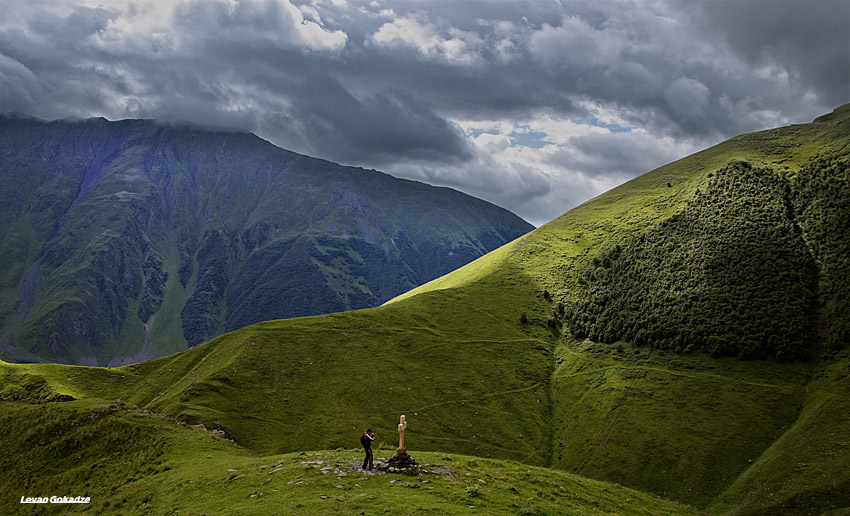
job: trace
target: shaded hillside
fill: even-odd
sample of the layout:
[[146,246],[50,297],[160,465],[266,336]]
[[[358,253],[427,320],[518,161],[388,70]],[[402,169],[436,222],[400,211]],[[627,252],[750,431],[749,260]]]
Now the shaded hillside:
[[11,116],[0,118],[0,168],[5,179],[0,187],[0,346],[7,357],[100,364],[136,361],[179,351],[226,332],[263,320],[309,315],[373,306],[472,260],[530,230],[530,225],[503,209],[452,190],[399,179],[374,171],[350,168],[284,151],[248,133],[216,132],[139,120],[111,122],[102,119],[50,122]]
[[[850,247],[838,207],[847,205],[841,172],[850,152],[850,109],[845,107],[814,123],[744,135],[646,174],[588,202],[514,242],[379,307],[352,312],[255,324],[169,357],[116,369],[88,368],[48,364],[0,365],[0,399],[0,413],[12,418],[22,404],[66,394],[92,404],[117,398],[169,418],[203,426],[260,455],[356,446],[362,427],[372,426],[385,447],[394,445],[398,414],[407,414],[409,451],[514,460],[530,466],[544,466],[618,484],[695,507],[711,515],[816,515],[850,506],[850,395],[850,356],[842,332],[848,275],[842,274]],[[673,239],[686,245],[727,246],[725,240],[708,229],[724,219],[719,199],[734,213],[745,208],[739,195],[749,182],[726,181],[751,174],[748,180],[790,187],[753,191],[764,211],[741,226],[742,248],[783,257],[797,281],[814,289],[814,298],[790,299],[789,304],[812,309],[801,318],[811,324],[803,343],[811,358],[780,362],[764,351],[743,360],[729,356],[713,357],[699,345],[680,347],[576,335],[567,322],[571,304],[580,298],[596,259],[621,246],[616,262],[629,256],[643,281],[672,281],[639,264],[641,256],[666,257],[655,246]],[[675,269],[684,286],[716,281],[717,269],[700,262]],[[551,502],[549,514],[570,508],[557,486],[541,481],[532,495]],[[661,307],[655,313],[662,338],[675,340],[678,322]],[[764,274],[763,262],[730,270],[729,284],[745,283],[749,274]],[[203,460],[173,466],[184,479],[203,471]],[[722,320],[717,336],[734,334],[726,325],[746,324],[748,312]],[[172,490],[162,485],[151,493],[151,504],[174,500]],[[73,488],[82,482],[56,473],[41,481]],[[501,497],[514,513],[534,514],[535,509]],[[784,310],[788,292],[781,289],[768,300]],[[26,449],[23,439],[11,435],[4,444],[14,450]],[[794,230],[775,242],[773,224]],[[780,335],[777,350],[801,342]],[[620,512],[642,513],[636,500]],[[652,235],[651,245],[636,243],[644,235]],[[235,501],[251,493],[230,491]],[[206,483],[205,493],[225,483]],[[588,492],[582,487],[569,496],[582,497]],[[757,307],[752,317],[770,316]]]

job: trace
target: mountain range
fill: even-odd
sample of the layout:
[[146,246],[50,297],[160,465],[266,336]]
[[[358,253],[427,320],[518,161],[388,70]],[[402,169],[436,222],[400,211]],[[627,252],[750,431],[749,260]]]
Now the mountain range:
[[282,150],[254,135],[145,120],[108,121],[104,119],[48,122],[19,115],[0,116],[0,243],[0,352],[6,359],[116,366],[173,353],[258,321],[320,314],[375,306],[418,285],[449,272],[529,231],[533,227],[505,209],[450,189],[395,178],[380,172],[343,166]]
[[[583,514],[838,515],[850,510],[850,351],[847,340],[850,269],[850,104],[810,123],[745,134],[645,174],[594,199],[489,254],[374,308],[253,324],[168,357],[111,369],[52,364],[0,364],[0,433],[1,511],[31,514],[18,500],[23,495],[58,492],[92,497],[85,510],[104,514],[161,513],[411,514]],[[416,476],[369,476],[356,471],[358,437],[368,426],[376,430],[377,458],[393,452],[400,413],[408,416],[405,445],[429,472]]]

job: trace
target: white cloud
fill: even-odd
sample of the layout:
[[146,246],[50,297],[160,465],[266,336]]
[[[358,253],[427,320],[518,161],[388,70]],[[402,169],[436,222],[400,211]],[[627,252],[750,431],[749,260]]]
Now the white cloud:
[[396,17],[391,21],[383,24],[370,38],[372,42],[380,46],[407,46],[416,50],[422,56],[429,59],[442,60],[454,65],[470,65],[481,61],[482,57],[478,50],[483,43],[479,35],[473,32],[460,30],[450,26],[441,34],[436,25],[431,22],[422,14],[401,17]]
[[[347,34],[341,30],[329,30],[324,28],[321,23],[321,16],[315,7],[309,6],[303,12],[287,0],[278,0],[288,16],[284,18],[281,36],[293,35],[294,42],[313,50],[338,50],[346,45],[348,38]],[[305,11],[311,19],[304,17]]]
[[[183,2],[165,0],[148,3],[141,3],[125,0],[85,0],[57,2],[57,9],[79,5],[93,8],[102,7],[115,14],[107,27],[96,36],[106,47],[118,45],[136,47],[146,45],[158,52],[176,40],[196,37],[200,34],[196,30],[189,33],[175,31],[174,16],[191,13],[192,21],[199,24],[195,29],[208,29],[217,24],[226,31],[231,23],[239,27],[262,20],[266,28],[255,26],[256,34],[267,36],[285,46],[294,46],[316,51],[332,51],[341,49],[346,45],[348,37],[343,30],[330,30],[324,27],[319,8],[315,5],[304,4],[297,6],[287,0],[272,0],[268,2],[257,0],[192,0]],[[270,27],[275,27],[274,32],[269,32]]]

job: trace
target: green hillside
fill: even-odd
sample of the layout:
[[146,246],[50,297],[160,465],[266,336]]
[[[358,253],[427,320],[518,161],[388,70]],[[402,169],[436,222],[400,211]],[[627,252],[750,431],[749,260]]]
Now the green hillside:
[[[4,514],[73,514],[84,511],[99,514],[218,514],[241,515],[272,514],[314,515],[319,514],[373,514],[404,515],[413,513],[512,515],[577,514],[589,516],[620,514],[655,516],[697,515],[694,509],[614,484],[586,479],[569,473],[512,462],[444,453],[417,453],[417,460],[426,470],[417,476],[377,474],[369,476],[359,471],[361,453],[348,450],[278,454],[259,457],[202,428],[181,425],[150,412],[120,404],[100,405],[87,400],[37,406],[8,402],[1,417],[5,431],[0,438],[4,451],[0,463],[4,470],[27,473],[27,480],[5,474],[0,481],[0,510]],[[90,505],[21,505],[20,496],[67,492],[70,484],[74,493],[85,492],[91,499]],[[376,458],[386,460],[391,450],[377,449]]]
[[375,306],[403,292],[465,264],[529,231],[533,227],[504,209],[453,190],[395,178],[376,171],[342,166],[289,152],[248,133],[216,131],[145,120],[108,121],[101,119],[50,122],[18,116],[0,116],[0,271],[0,358],[18,362],[43,361],[89,365],[124,365],[178,352],[225,333],[260,321],[328,313]]
[[[850,350],[846,347],[850,186],[850,105],[812,123],[744,135],[646,174],[571,211],[522,238],[378,308],[306,318],[263,322],[225,335],[177,355],[115,369],[38,364],[0,364],[0,396],[5,420],[71,421],[73,407],[108,406],[115,398],[162,418],[204,427],[234,441],[256,480],[259,466],[292,460],[305,451],[332,461],[354,461],[354,451],[309,452],[353,447],[364,426],[374,427],[385,449],[393,445],[398,414],[408,415],[408,448],[425,462],[446,465],[445,454],[462,454],[493,478],[540,473],[532,494],[517,486],[522,502],[483,489],[492,484],[486,477],[473,498],[493,499],[487,514],[594,514],[557,495],[573,490],[541,476],[576,474],[691,506],[707,514],[820,514],[850,506]],[[215,512],[193,485],[179,494],[156,478],[205,479],[208,494],[223,484],[224,473],[206,473],[204,455],[186,447],[192,461],[164,447],[163,458],[149,459],[141,447],[125,503],[137,503],[146,492],[155,514],[194,501],[204,514]],[[687,514],[685,507],[650,509],[631,495],[603,496],[592,482],[572,492],[581,500],[621,504],[593,507],[606,513],[641,514],[664,510]],[[84,480],[61,472],[31,475],[22,463],[12,462],[15,477],[82,489]],[[237,503],[264,502],[253,486],[223,492]],[[393,504],[392,487],[365,495],[381,508]],[[24,451],[30,442],[14,431],[3,446]],[[433,512],[453,513],[437,496],[423,495]],[[173,469],[155,474],[142,468],[173,457]],[[74,396],[79,401],[38,403],[59,394]],[[300,498],[291,486],[281,490],[302,504],[323,502]],[[469,484],[454,484],[456,496],[469,496]],[[103,476],[114,469],[104,462]],[[22,451],[5,460],[19,461]]]

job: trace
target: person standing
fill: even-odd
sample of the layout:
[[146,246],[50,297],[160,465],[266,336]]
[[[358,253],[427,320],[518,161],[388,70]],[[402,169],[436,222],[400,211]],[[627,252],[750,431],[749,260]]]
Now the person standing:
[[365,452],[365,456],[362,468],[364,470],[368,467],[369,471],[373,469],[373,455],[371,447],[372,442],[374,439],[374,433],[371,429],[367,429],[361,437],[360,440]]

